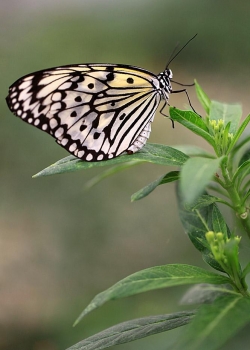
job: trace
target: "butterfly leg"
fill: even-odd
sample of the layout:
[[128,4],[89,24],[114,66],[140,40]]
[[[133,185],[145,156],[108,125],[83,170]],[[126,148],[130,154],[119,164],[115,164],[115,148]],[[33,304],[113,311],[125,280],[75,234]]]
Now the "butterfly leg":
[[172,128],[174,128],[174,121],[170,118],[172,117],[170,117],[164,113],[163,112],[163,111],[166,106],[166,105],[170,106],[166,100],[164,100],[164,103],[161,109],[160,110],[160,114],[161,114],[166,117],[170,119],[172,123]]
[[183,89],[174,91],[170,92],[172,93],[180,93],[185,92],[186,95],[188,100],[189,104],[193,111],[195,113],[201,117],[195,110],[192,105],[191,102],[190,98],[189,97],[188,93],[186,89]]

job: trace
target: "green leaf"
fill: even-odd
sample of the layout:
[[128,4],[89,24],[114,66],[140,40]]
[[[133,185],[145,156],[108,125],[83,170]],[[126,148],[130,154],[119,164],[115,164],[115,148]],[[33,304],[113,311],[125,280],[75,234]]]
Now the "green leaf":
[[195,79],[195,83],[196,93],[198,98],[200,102],[207,114],[209,114],[210,109],[211,101],[206,94],[202,89],[200,85],[198,84],[196,80]]
[[222,215],[217,206],[213,206],[212,213],[212,221],[213,231],[216,233],[221,232],[229,238],[231,235],[231,234],[227,225]]
[[239,165],[250,158],[248,155],[247,157],[247,153],[250,152],[250,149],[245,149],[244,145],[245,146],[246,144],[247,146],[250,141],[250,135],[247,135],[243,134],[239,142],[237,142],[235,146],[233,148],[231,152],[233,154],[238,153],[236,152],[241,151],[240,154],[240,158],[243,157],[246,151],[246,155],[247,159],[242,158],[244,159],[241,161],[239,161]]
[[230,279],[226,277],[207,271],[198,267],[182,264],[169,264],[171,265],[158,266],[146,269],[135,273],[123,279],[105,291],[97,295],[90,303],[81,314],[74,324],[76,324],[87,314],[108,301],[117,299],[129,296],[156,289],[180,285],[200,283],[204,283],[221,284],[230,283]]
[[[247,190],[247,191],[243,197],[242,202],[244,205],[248,199],[250,195],[250,189]],[[248,189],[249,188],[250,184],[250,181],[246,181],[248,182],[245,184],[244,185],[244,190],[246,187],[247,184]]]
[[[192,209],[192,207],[187,205],[183,199],[183,198],[178,185],[177,190],[177,198],[178,202],[179,216],[185,231],[188,235],[195,248],[200,251],[205,262],[211,266],[218,271],[225,272],[218,262],[214,259],[209,249],[208,248],[208,244],[205,236],[207,232],[213,230],[213,215],[214,207],[218,208],[214,202],[208,206],[201,207],[198,209]],[[227,227],[229,234],[230,234],[229,230]],[[225,220],[222,218],[223,222]]]
[[241,182],[245,179],[246,176],[250,174],[250,159],[240,165],[238,169],[236,171],[234,175],[232,181],[237,185],[235,186],[239,187]]
[[142,163],[141,161],[130,161],[132,162],[128,162],[116,165],[111,168],[109,168],[91,179],[85,185],[86,188],[90,188],[94,186],[106,178],[111,176],[117,173]]
[[204,191],[206,187],[212,179],[218,169],[223,157],[218,158],[214,159],[210,159],[201,157],[194,157],[196,158],[191,158],[187,161],[183,167],[181,172],[181,176],[180,187],[184,197],[185,201],[190,204],[194,202]]
[[206,140],[215,149],[215,145],[214,138],[209,134],[208,129],[205,123],[201,117],[195,113],[191,111],[185,111],[179,110],[173,107],[170,107],[169,110],[171,119],[181,124],[196,134],[200,136]]
[[226,295],[219,298],[212,304],[205,305],[201,306],[197,314],[192,321],[186,328],[186,331],[178,344],[174,349],[177,350],[181,349],[190,350],[211,350],[220,349],[222,345],[232,337],[238,331],[250,322],[250,298],[244,298],[239,295]]
[[153,144],[147,143],[140,151],[131,155],[122,155],[113,159],[107,161],[91,162],[83,161],[79,159],[72,156],[69,156],[63,159],[62,159],[41,171],[32,177],[37,177],[58,174],[96,167],[100,167],[120,164],[133,161],[142,162],[148,162],[161,165],[181,166],[185,163],[188,158],[188,156],[181,152],[171,147],[163,145],[157,144]]
[[199,146],[187,145],[174,145],[174,148],[184,153],[189,156],[197,156],[210,158],[214,158],[214,155],[208,152],[202,148],[198,147]]
[[249,275],[250,271],[250,261],[243,270],[242,273],[242,278],[245,278],[248,273]]
[[[240,126],[236,131],[228,149],[227,154],[229,154],[232,149],[234,154],[239,149],[239,145],[235,147],[234,151],[233,148],[247,126],[250,121],[250,116],[249,114]],[[244,144],[247,139],[245,139],[243,144]]]
[[[240,166],[247,161],[250,160],[250,149],[248,149],[250,148],[246,149],[244,153],[242,155],[239,161],[239,166]],[[250,137],[248,141],[249,143],[250,139]]]
[[224,120],[224,124],[225,126],[230,122],[231,122],[230,127],[230,133],[231,133],[235,134],[238,128],[240,120],[242,116],[242,110],[241,105],[237,104],[226,104],[215,101],[211,101],[211,103],[209,117],[210,120],[216,120],[218,121],[220,119]]
[[163,315],[151,316],[132,320],[118,324],[92,336],[74,345],[66,350],[98,350],[107,348],[112,346],[130,342],[152,335],[170,330],[187,324],[191,321],[194,316],[194,311],[185,311],[176,313]]
[[185,305],[202,304],[207,303],[211,303],[220,296],[227,294],[239,295],[239,294],[228,288],[227,285],[221,286],[212,285],[206,284],[198,284],[191,287],[187,290],[183,296],[180,301],[180,304]]
[[162,184],[163,184],[175,181],[179,179],[179,171],[172,171],[162,176],[158,179],[152,182],[146,186],[135,193],[131,196],[131,202],[139,200],[145,197],[151,193],[156,187]]
[[205,207],[217,202],[224,203],[224,204],[227,203],[223,200],[217,197],[206,194],[199,196],[192,204],[190,207],[191,210],[198,209]]

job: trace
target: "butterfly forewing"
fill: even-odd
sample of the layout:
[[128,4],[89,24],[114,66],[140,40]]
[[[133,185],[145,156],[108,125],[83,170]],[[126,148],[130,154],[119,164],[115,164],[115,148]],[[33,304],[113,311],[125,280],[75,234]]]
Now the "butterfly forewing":
[[[25,76],[14,83],[10,88],[7,103],[12,112],[23,120],[52,135],[58,143],[74,155],[84,160],[91,161],[106,160],[117,156],[129,150],[133,151],[135,143],[146,135],[143,145],[149,136],[150,126],[161,97],[158,77],[145,70],[136,67],[121,65],[87,64],[81,65],[65,66],[49,69]],[[139,145],[138,149],[143,147]]]

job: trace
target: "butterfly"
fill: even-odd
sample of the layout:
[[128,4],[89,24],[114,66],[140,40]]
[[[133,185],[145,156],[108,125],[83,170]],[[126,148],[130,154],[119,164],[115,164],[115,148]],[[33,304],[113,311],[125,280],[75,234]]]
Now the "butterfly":
[[9,87],[9,94],[6,99],[9,109],[18,117],[24,121],[46,132],[56,139],[57,143],[75,156],[85,161],[99,161],[111,159],[123,154],[133,154],[142,148],[147,142],[156,110],[163,99],[164,105],[168,104],[169,96],[173,91],[171,86],[172,72],[168,67],[160,74],[156,75],[144,69],[130,65],[116,64],[76,64],[63,66],[42,70],[22,77]]

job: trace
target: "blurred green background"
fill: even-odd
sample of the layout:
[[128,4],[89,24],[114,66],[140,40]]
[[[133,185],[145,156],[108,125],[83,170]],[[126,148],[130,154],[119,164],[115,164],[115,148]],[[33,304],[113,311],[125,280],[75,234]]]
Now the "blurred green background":
[[[45,68],[67,64],[92,62],[121,63],[136,65],[157,73],[163,70],[177,41],[182,45],[197,32],[198,36],[171,64],[175,80],[184,83],[191,83],[195,77],[210,97],[221,101],[242,103],[245,115],[250,110],[249,87],[250,28],[249,23],[250,3],[233,1],[165,0],[126,0],[73,0],[69,1],[3,0],[0,4],[0,92],[1,119],[0,138],[1,160],[0,243],[1,247],[0,264],[0,349],[53,350],[63,349],[111,325],[134,318],[171,312],[183,309],[177,302],[186,288],[177,288],[152,292],[109,303],[85,318],[75,329],[72,324],[80,312],[95,295],[129,274],[148,267],[170,263],[186,263],[206,266],[185,235],[178,218],[173,185],[165,185],[142,201],[130,204],[130,195],[166,171],[161,166],[142,165],[105,180],[89,191],[84,190],[85,183],[101,171],[97,169],[32,180],[32,175],[68,154],[46,134],[21,122],[8,110],[5,101],[9,85],[23,75]],[[149,141],[171,145],[186,143],[204,146],[200,140],[177,124],[173,130],[170,121],[157,113]],[[183,330],[179,330],[120,346],[120,349],[165,349]],[[239,336],[224,348],[233,349],[237,346],[243,349],[247,341],[247,330],[243,330]],[[172,95],[169,104],[182,108],[188,104],[185,96]],[[201,113],[193,88],[188,89],[194,108]],[[245,246],[244,251],[249,256],[249,247]]]

